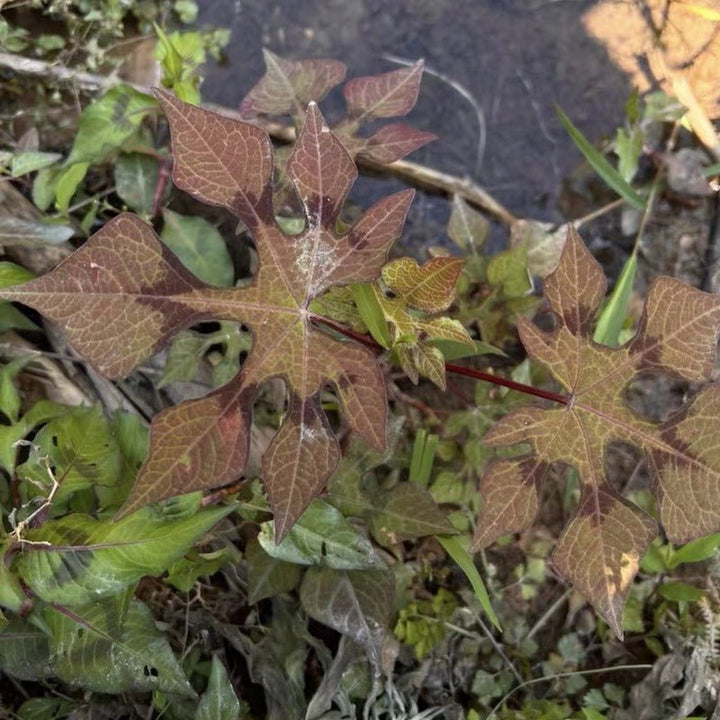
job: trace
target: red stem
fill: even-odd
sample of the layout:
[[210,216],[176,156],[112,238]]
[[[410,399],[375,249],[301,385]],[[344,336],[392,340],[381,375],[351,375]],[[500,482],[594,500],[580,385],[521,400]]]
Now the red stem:
[[[538,388],[506,378],[482,371],[452,363],[445,363],[446,371],[484,381],[526,394],[555,402],[564,405],[568,405],[569,397],[553,392]],[[377,352],[381,352],[385,349],[371,337],[354,331],[330,319],[313,313],[311,316],[313,320],[330,328],[343,335],[363,344]]]

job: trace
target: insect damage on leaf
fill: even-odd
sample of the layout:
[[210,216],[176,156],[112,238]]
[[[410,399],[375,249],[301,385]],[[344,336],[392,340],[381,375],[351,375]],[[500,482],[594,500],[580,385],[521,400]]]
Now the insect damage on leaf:
[[63,326],[69,340],[89,361],[111,377],[122,377],[182,328],[206,319],[243,323],[253,332],[253,346],[238,376],[205,397],[183,403],[159,414],[152,423],[149,455],[119,516],[154,501],[235,481],[242,473],[247,457],[253,401],[261,385],[271,378],[282,378],[288,393],[287,415],[263,457],[263,478],[275,518],[277,538],[282,538],[331,476],[341,456],[338,443],[320,404],[320,391],[327,386],[334,388],[347,424],[373,447],[383,449],[387,411],[384,378],[372,352],[355,343],[342,341],[314,326],[309,302],[333,285],[368,282],[378,277],[390,246],[399,235],[414,192],[405,190],[376,202],[344,235],[335,230],[340,209],[358,173],[349,155],[328,128],[316,105],[311,104],[286,170],[305,212],[305,229],[298,235],[285,235],[275,221],[272,204],[272,146],[266,132],[256,126],[184,103],[162,90],[157,93],[171,127],[175,184],[203,202],[228,208],[250,228],[259,255],[259,269],[251,284],[240,288],[218,288],[201,281],[184,268],[148,225],[129,213],[118,216],[50,274],[4,291],[2,297],[28,304]]
[[[436,135],[418,130],[405,123],[391,123],[383,126],[370,137],[361,137],[356,134],[362,124],[378,119],[405,116],[414,106],[417,100],[423,71],[423,60],[408,67],[375,76],[355,78],[344,84],[343,91],[348,110],[347,117],[336,124],[332,129],[352,157],[360,156],[383,164],[397,161],[435,139]],[[328,92],[345,78],[346,68],[342,63],[328,59],[290,61],[264,50],[266,73],[244,98],[240,106],[240,113],[249,120],[261,115],[290,115],[298,129],[302,127],[305,108],[310,101],[320,102]]]
[[558,269],[546,279],[545,294],[558,320],[554,332],[547,333],[521,317],[519,324],[520,335],[530,357],[547,366],[567,393],[567,405],[556,409],[526,406],[501,419],[484,438],[493,446],[530,442],[532,451],[522,456],[494,461],[480,483],[484,502],[474,540],[475,550],[487,546],[504,533],[520,531],[531,524],[538,505],[538,487],[551,464],[556,462],[577,468],[582,483],[579,505],[559,540],[553,559],[556,568],[591,602],[618,636],[622,636],[622,608],[642,557],[656,533],[655,521],[622,497],[610,483],[604,471],[605,452],[612,441],[632,442],[644,450],[658,502],[660,519],[670,540],[679,543],[720,530],[720,448],[716,423],[720,413],[720,385],[709,385],[662,423],[651,422],[634,414],[624,401],[624,390],[638,373],[657,368],[693,382],[709,380],[720,326],[720,298],[700,291],[667,276],[656,280],[649,291],[636,335],[617,350],[592,341],[594,320],[606,289],[606,278],[572,227]]

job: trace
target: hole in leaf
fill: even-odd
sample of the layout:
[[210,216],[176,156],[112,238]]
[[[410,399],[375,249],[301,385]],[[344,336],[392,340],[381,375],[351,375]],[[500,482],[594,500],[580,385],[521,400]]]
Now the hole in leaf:
[[619,441],[609,443],[605,451],[605,467],[608,480],[621,494],[647,486],[646,478],[647,478],[643,452],[636,445]]
[[143,665],[143,673],[146,677],[150,677],[157,678],[159,675],[159,671],[153,666]]
[[193,330],[201,334],[211,334],[215,333],[219,331],[221,327],[219,322],[215,321],[206,321],[193,326]]
[[686,396],[693,386],[689,383],[665,373],[656,371],[648,371],[639,374],[628,384],[623,394],[623,398],[633,412],[645,420],[661,422],[682,406]]

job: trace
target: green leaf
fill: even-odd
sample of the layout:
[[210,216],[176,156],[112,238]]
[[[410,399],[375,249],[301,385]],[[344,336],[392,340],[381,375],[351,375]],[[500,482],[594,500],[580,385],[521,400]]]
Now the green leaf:
[[12,159],[11,172],[11,177],[19,177],[41,169],[46,168],[55,163],[63,157],[59,154],[55,153],[32,151],[23,151],[14,154]]
[[515,246],[494,255],[489,259],[487,267],[487,280],[492,287],[501,286],[505,297],[518,297],[528,294],[532,288],[532,285],[528,271],[527,254],[527,243],[521,243]]
[[21,402],[19,394],[15,385],[14,381],[19,372],[28,364],[32,361],[32,356],[23,356],[13,360],[6,364],[0,367],[0,409],[7,417],[12,424],[17,423]]
[[662,597],[668,600],[678,602],[689,602],[698,601],[706,595],[705,591],[681,581],[670,581],[662,584],[658,589],[658,594]]
[[614,148],[618,158],[618,170],[621,176],[627,183],[631,182],[638,168],[638,163],[643,147],[643,134],[637,127],[630,130],[623,128],[619,128],[616,136]]
[[436,434],[428,434],[424,428],[420,428],[417,433],[414,441],[409,472],[410,481],[422,488],[427,488],[429,484],[431,476],[432,468],[439,438]]
[[173,7],[174,11],[178,14],[180,21],[186,24],[193,24],[197,18],[199,10],[197,3],[193,0],[175,0]]
[[597,710],[592,708],[582,708],[581,710],[584,716],[585,720],[607,720],[606,716]]
[[451,536],[437,536],[438,540],[449,555],[466,575],[483,610],[491,622],[498,630],[502,631],[500,623],[493,609],[487,590],[470,554],[457,537]]
[[49,663],[50,649],[48,636],[37,627],[33,626],[28,620],[17,617],[11,619],[4,627],[0,627],[0,670],[20,680],[37,681],[50,677],[52,673]]
[[490,225],[486,218],[458,195],[454,195],[452,209],[448,223],[447,232],[450,238],[462,249],[476,254],[482,251],[489,231]]
[[142,215],[149,216],[153,210],[155,193],[159,176],[159,169],[157,160],[151,156],[141,153],[120,154],[115,167],[115,182],[118,195],[131,208]]
[[205,42],[201,33],[197,32],[173,33],[169,36],[154,22],[153,26],[158,37],[155,54],[160,63],[163,70],[162,85],[171,89],[179,99],[196,105],[200,102],[199,84],[200,80],[195,69],[206,60]]
[[448,361],[481,355],[485,355],[489,354],[507,357],[506,353],[499,348],[486,342],[481,341],[461,342],[445,339],[430,338],[425,342],[432,347],[440,350],[444,357]]
[[75,137],[70,155],[67,160],[68,165],[80,164],[84,165],[104,162],[112,152],[119,150],[132,138],[137,135],[143,120],[157,109],[157,102],[152,96],[142,93],[127,85],[119,85],[110,89],[102,98],[95,100],[85,108],[80,119],[78,132]]
[[190,217],[181,215],[168,209],[163,209],[164,225],[160,238],[181,261],[185,267],[202,280],[213,285],[227,287],[233,286],[234,272],[233,264],[224,240],[215,227],[201,217]]
[[637,256],[634,251],[625,263],[608,302],[600,313],[593,337],[595,342],[613,347],[618,346],[620,333],[627,314],[629,301],[631,295],[637,268]]
[[274,540],[274,521],[263,523],[258,538],[261,546],[271,557],[288,562],[303,565],[323,564],[335,569],[362,569],[382,567],[383,563],[373,548],[372,543],[352,526],[336,508],[321,500],[315,499],[281,542],[277,545]]
[[[0,425],[0,467],[4,468],[8,473],[15,473],[16,452],[14,443],[24,438],[38,425],[67,412],[67,407],[45,400],[40,400],[17,422],[10,425]],[[48,481],[47,474],[43,480]]]
[[70,202],[75,194],[78,187],[84,178],[89,167],[89,162],[78,162],[70,165],[66,171],[61,175],[56,184],[56,206],[59,211],[63,212],[68,210]]
[[362,319],[374,339],[381,345],[386,348],[390,348],[392,344],[392,340],[389,327],[383,311],[382,307],[378,301],[377,296],[372,286],[368,284],[356,284],[352,286],[353,299]]
[[390,633],[388,627],[394,599],[394,577],[389,571],[356,571],[334,570],[328,567],[312,567],[305,572],[300,591],[301,603],[308,615],[341,633],[349,636],[365,649],[372,663],[378,668],[392,667],[392,655],[388,656]]
[[33,439],[34,450],[23,464],[16,468],[20,478],[41,486],[48,483],[47,464],[55,468],[55,476],[61,485],[55,496],[55,504],[66,502],[74,492],[96,486],[121,486],[127,493],[137,471],[137,458],[128,462],[117,441],[116,422],[106,419],[101,406],[68,408],[62,415],[49,420]]
[[561,122],[577,146],[593,169],[598,173],[603,180],[629,204],[639,210],[645,210],[645,201],[607,160],[602,154],[597,151],[578,129],[574,125],[560,107],[556,107],[556,111]]
[[50,665],[54,674],[65,683],[92,691],[106,693],[145,692],[156,690],[190,698],[196,697],[181,668],[166,638],[156,627],[150,611],[142,602],[129,598],[126,593],[108,599],[83,606],[72,612],[46,606],[43,616],[52,633]]
[[150,508],[143,509],[118,522],[101,522],[84,515],[74,514],[44,524],[26,532],[23,543],[24,551],[17,561],[17,573],[36,595],[47,602],[74,605],[86,603],[90,600],[114,595],[146,575],[157,575],[163,572],[214,525],[233,510],[232,505],[204,509],[189,517],[166,521]]
[[257,539],[253,538],[247,544],[245,552],[247,561],[248,603],[254,604],[265,598],[272,597],[291,590],[296,586],[300,578],[300,569],[298,565],[274,558],[263,549]]
[[660,574],[670,569],[672,564],[672,560],[674,556],[674,552],[670,546],[666,545],[662,545],[657,538],[649,547],[641,562],[641,567],[644,572],[654,574]]
[[411,483],[400,483],[390,490],[380,493],[375,504],[374,511],[370,516],[370,528],[373,535],[381,545],[393,545],[403,540],[435,534],[450,534],[454,532],[444,513],[437,505],[428,491]]
[[192,551],[174,562],[168,569],[167,582],[182,592],[188,592],[193,588],[200,577],[208,577],[213,575],[226,563],[230,560],[230,556],[226,548],[222,548],[213,552],[203,553]]
[[703,561],[712,558],[720,547],[720,532],[698,538],[689,542],[674,552],[671,561],[671,569],[683,563]]
[[240,720],[240,703],[231,683],[226,670],[218,656],[213,654],[210,675],[207,687],[201,698],[194,716],[194,720]]
[[35,277],[34,273],[23,267],[14,263],[3,260],[0,264],[0,287],[4,288],[11,285],[23,283]]
[[32,199],[35,205],[42,211],[46,211],[56,198],[57,185],[65,170],[60,167],[50,167],[40,170],[37,174],[33,182],[32,191]]
[[76,703],[72,700],[59,697],[45,696],[41,697],[35,697],[25,701],[17,710],[17,718],[20,720],[55,720],[71,716],[76,707]]
[[28,604],[29,599],[23,590],[17,578],[5,564],[5,553],[4,549],[0,547],[1,552],[0,555],[0,607],[7,609],[15,613],[20,613],[24,606]]

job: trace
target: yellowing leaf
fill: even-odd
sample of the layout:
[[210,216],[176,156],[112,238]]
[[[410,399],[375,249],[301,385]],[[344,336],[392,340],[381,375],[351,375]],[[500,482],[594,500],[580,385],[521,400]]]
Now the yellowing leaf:
[[436,313],[447,309],[452,300],[454,288],[464,263],[461,258],[437,257],[426,262],[423,266],[419,266],[416,261],[410,258],[400,258],[385,265],[382,270],[382,279],[397,295],[409,305],[426,312]]
[[475,549],[484,547],[506,532],[518,532],[530,524],[537,509],[539,484],[553,463],[576,467],[581,479],[580,503],[559,541],[553,560],[559,573],[571,580],[620,637],[622,608],[641,559],[656,533],[654,521],[620,495],[608,480],[604,470],[605,451],[615,441],[631,442],[644,450],[659,503],[660,519],[670,540],[677,543],[720,530],[720,446],[716,422],[720,414],[720,385],[711,385],[660,424],[637,416],[624,402],[624,390],[638,373],[657,368],[696,383],[710,378],[720,323],[720,299],[670,278],[660,278],[651,286],[636,335],[619,349],[599,345],[592,340],[594,325],[607,286],[600,268],[571,227],[557,270],[547,278],[544,291],[557,318],[555,331],[547,333],[523,318],[519,324],[521,338],[530,356],[549,368],[566,393],[564,406],[558,408],[522,407],[499,421],[486,436],[487,443],[498,446],[529,442],[533,450],[525,455],[492,463],[481,483],[484,503],[474,540]]
[[[382,270],[382,278],[389,292],[385,292],[378,284],[371,287],[376,303],[380,308],[391,330],[392,342],[391,346],[404,370],[413,382],[417,382],[420,375],[427,377],[440,387],[445,388],[445,359],[441,350],[431,344],[432,340],[452,341],[468,348],[469,354],[475,354],[475,345],[460,321],[446,317],[426,317],[423,313],[436,313],[448,308],[453,299],[454,286],[462,269],[463,261],[457,258],[441,257],[430,260],[421,266],[409,258],[402,258],[387,264]],[[361,313],[368,326],[371,319],[367,313],[363,315],[361,306]]]

